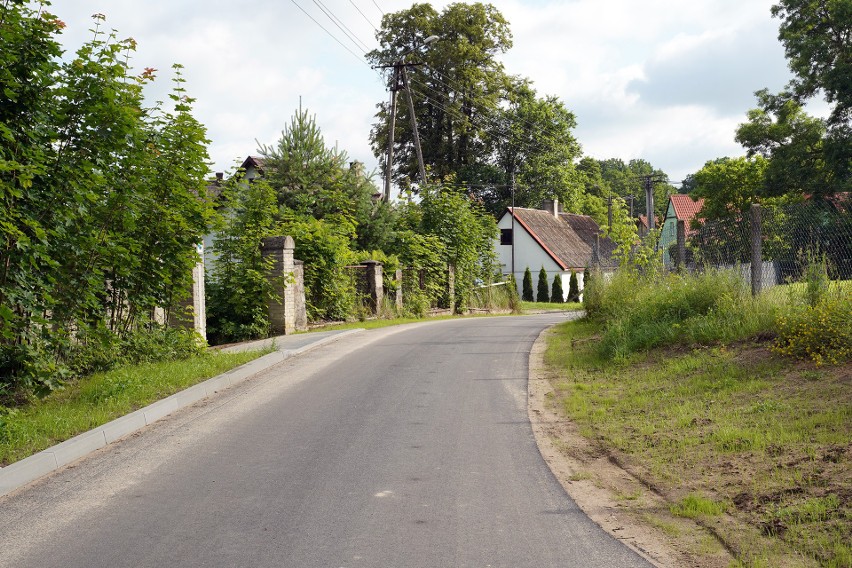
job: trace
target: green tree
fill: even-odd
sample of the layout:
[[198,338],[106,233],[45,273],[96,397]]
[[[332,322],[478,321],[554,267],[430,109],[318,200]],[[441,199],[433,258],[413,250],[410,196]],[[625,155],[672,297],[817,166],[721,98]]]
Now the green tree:
[[[809,1],[805,0],[780,0],[772,9],[772,15],[781,19],[779,39],[783,45],[793,77],[785,91],[777,95],[771,95],[765,90],[757,91],[758,109],[749,112],[749,122],[738,129],[737,137],[749,150],[749,155],[760,153],[771,159],[766,186],[768,192],[776,195],[792,192],[804,192],[820,197],[852,189],[852,79],[852,4],[852,0]],[[801,109],[804,102],[822,93],[831,108],[828,120],[824,121],[807,116]]]
[[280,139],[275,146],[262,145],[258,150],[265,160],[265,178],[276,191],[282,211],[291,211],[297,215],[321,220],[325,219],[348,229],[354,234],[359,222],[366,223],[373,215],[372,197],[376,189],[358,166],[349,166],[347,153],[335,147],[328,147],[317,124],[315,115],[310,115],[308,110],[300,108],[282,132]]
[[790,85],[796,96],[801,100],[823,93],[827,101],[833,105],[829,124],[848,126],[852,113],[852,43],[852,0],[833,0],[817,2],[805,0],[780,0],[772,9],[772,15],[781,19],[779,39],[784,46],[789,65],[795,76]]
[[550,302],[555,303],[564,303],[564,296],[562,286],[562,281],[561,274],[556,274],[554,277],[551,289]]
[[494,272],[495,262],[493,242],[497,235],[496,222],[479,204],[467,197],[443,187],[426,187],[422,193],[420,207],[422,214],[419,233],[429,235],[435,235],[442,242],[445,252],[445,264],[455,266],[455,280],[456,310],[465,309],[476,280],[488,280]]
[[824,121],[806,114],[800,104],[784,95],[771,95],[766,89],[756,93],[760,107],[748,112],[748,121],[740,125],[736,132],[736,140],[746,148],[749,156],[764,156],[769,162],[764,175],[764,182],[761,193],[770,196],[777,196],[794,193],[822,196],[834,193],[843,186],[843,180],[836,178],[836,172],[826,168],[825,142],[826,128]]
[[522,285],[522,301],[532,302],[534,301],[532,279],[530,268],[527,266],[524,273]]
[[50,389],[72,368],[82,370],[70,360],[88,337],[116,344],[147,319],[153,306],[170,308],[187,292],[191,269],[199,258],[195,248],[205,232],[211,210],[203,191],[207,158],[204,128],[191,117],[192,100],[184,93],[179,70],[171,97],[172,109],[144,107],[143,87],[155,78],[153,68],[134,76],[126,63],[136,44],[101,31],[103,16],[95,15],[94,37],[63,63],[55,37],[65,25],[43,9],[35,12],[22,2],[7,2],[0,6],[0,76],[4,87],[0,95],[0,229],[3,237],[0,243],[0,365],[4,382],[0,387]]
[[536,294],[536,302],[545,302],[545,303],[549,301],[549,290],[547,273],[543,266],[541,267],[538,277],[537,291]]
[[576,209],[582,188],[573,162],[580,156],[580,146],[571,131],[576,127],[575,116],[554,96],[539,98],[527,80],[515,79],[507,93],[507,105],[497,111],[487,135],[487,142],[494,155],[494,162],[501,172],[501,183],[492,189],[485,183],[485,189],[476,191],[491,212],[497,214],[511,204],[511,180],[515,179],[515,205],[519,207],[537,207],[543,200],[556,197],[570,210]]
[[746,216],[752,203],[760,201],[760,196],[763,192],[764,178],[769,161],[758,154],[752,158],[741,157],[737,158],[724,158],[707,162],[702,169],[695,173],[693,177],[694,188],[692,192],[693,197],[705,199],[700,216],[708,220]]
[[269,322],[267,306],[273,291],[267,277],[272,259],[262,259],[260,244],[263,238],[273,236],[277,233],[275,220],[278,210],[276,192],[262,179],[248,183],[240,174],[228,181],[226,190],[228,214],[223,227],[214,240],[213,249],[216,255],[206,279],[208,336],[213,345],[268,336]]
[[576,273],[573,269],[570,276],[569,283],[568,302],[576,302],[579,300],[580,292],[578,282],[578,278]]
[[[433,179],[443,179],[483,163],[486,152],[485,131],[506,89],[508,79],[498,58],[512,46],[508,22],[493,5],[452,3],[439,13],[430,4],[415,4],[409,9],[385,15],[376,36],[381,46],[367,55],[372,65],[391,65],[399,60],[403,54],[422,45],[426,36],[437,35],[439,40],[410,58],[424,64],[410,71],[411,93],[414,100],[424,159]],[[407,104],[399,104],[393,178],[403,187],[418,176]],[[388,136],[388,103],[382,103],[371,136],[374,153],[379,157],[386,152]]]

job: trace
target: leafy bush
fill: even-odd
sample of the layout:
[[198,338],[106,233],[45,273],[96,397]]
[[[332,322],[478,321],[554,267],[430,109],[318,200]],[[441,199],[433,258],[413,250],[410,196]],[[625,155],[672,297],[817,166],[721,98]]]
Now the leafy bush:
[[847,294],[837,293],[826,295],[814,305],[795,306],[777,319],[777,338],[773,348],[777,353],[803,360],[811,360],[818,366],[825,364],[836,364],[852,360],[852,298]]

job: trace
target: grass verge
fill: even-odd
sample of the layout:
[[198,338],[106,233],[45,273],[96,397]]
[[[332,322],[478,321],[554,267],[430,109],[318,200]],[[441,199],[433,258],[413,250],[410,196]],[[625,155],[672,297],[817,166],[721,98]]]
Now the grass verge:
[[521,310],[524,312],[530,311],[551,310],[574,311],[579,311],[584,309],[583,305],[577,302],[559,303],[531,302],[521,301]]
[[[599,323],[580,321],[561,324],[550,338],[545,360],[554,371],[555,404],[578,425],[580,432],[666,498],[672,515],[693,519],[716,534],[744,567],[805,566],[852,567],[852,363],[821,367],[811,362],[793,362],[769,350],[767,343],[741,341],[707,347],[670,346],[613,358],[599,343],[605,328]],[[636,518],[649,515],[636,504]],[[694,552],[701,566],[700,552]]]
[[172,361],[124,367],[86,377],[44,398],[15,409],[0,409],[0,465],[8,465],[77,435],[250,361],[266,353],[261,351],[238,353],[211,353],[180,361]]

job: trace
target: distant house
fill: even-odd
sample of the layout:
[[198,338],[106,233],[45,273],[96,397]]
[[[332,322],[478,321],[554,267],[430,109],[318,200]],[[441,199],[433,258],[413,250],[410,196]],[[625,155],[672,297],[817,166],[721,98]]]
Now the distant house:
[[570,274],[573,270],[577,274],[579,287],[582,291],[585,270],[596,263],[608,266],[616,245],[608,238],[601,236],[601,229],[591,217],[560,212],[558,201],[545,201],[541,209],[507,208],[498,222],[501,237],[494,243],[503,274],[513,273],[520,293],[525,269],[529,267],[533,275],[535,288],[538,273],[543,266],[547,270],[549,286],[557,274],[561,277],[563,292],[566,298],[569,291]]
[[693,231],[691,227],[692,221],[697,217],[704,203],[704,199],[693,200],[689,195],[681,194],[669,195],[669,201],[662,227],[659,245],[663,252],[664,265],[671,266],[674,262],[671,252],[671,247],[677,243],[677,221],[684,221],[687,238]]

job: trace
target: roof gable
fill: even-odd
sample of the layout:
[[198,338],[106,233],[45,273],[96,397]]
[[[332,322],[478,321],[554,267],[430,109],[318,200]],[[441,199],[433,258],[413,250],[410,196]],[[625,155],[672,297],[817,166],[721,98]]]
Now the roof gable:
[[548,211],[522,208],[509,208],[507,211],[510,215],[514,213],[515,219],[553,260],[565,270],[572,268],[582,268],[591,264],[595,246],[597,241],[601,258],[609,258],[616,246],[610,239],[600,236],[600,228],[590,216],[561,213],[556,217]]
[[704,203],[704,199],[693,200],[691,196],[684,194],[675,194],[670,196],[670,205],[674,210],[675,216],[678,220],[689,221],[698,215]]

